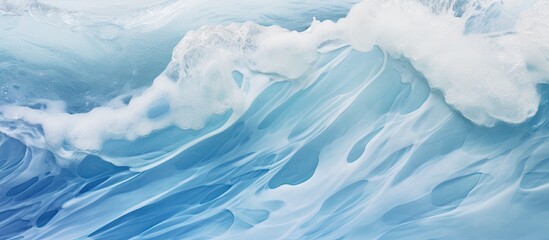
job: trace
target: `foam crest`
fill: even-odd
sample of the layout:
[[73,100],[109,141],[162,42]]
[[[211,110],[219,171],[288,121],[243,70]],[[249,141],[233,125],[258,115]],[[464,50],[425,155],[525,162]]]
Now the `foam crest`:
[[[169,126],[176,126],[182,129],[202,129],[213,116],[231,112],[235,119],[246,110],[268,81],[292,80],[297,81],[305,76],[319,70],[315,65],[327,42],[340,42],[360,51],[368,51],[377,45],[393,56],[408,59],[417,70],[424,74],[432,88],[442,92],[447,103],[478,125],[492,126],[499,122],[519,124],[536,114],[540,99],[535,87],[543,78],[528,71],[529,64],[545,72],[547,68],[547,25],[538,20],[546,15],[541,9],[548,6],[539,0],[532,13],[521,15],[519,20],[517,34],[510,36],[489,36],[482,34],[465,34],[466,19],[457,18],[452,15],[435,14],[428,8],[416,2],[392,0],[388,1],[366,0],[352,8],[347,17],[336,22],[315,20],[310,28],[303,32],[290,31],[276,26],[264,27],[251,23],[204,27],[195,31],[188,32],[174,50],[172,59],[167,68],[148,89],[134,95],[127,105],[97,107],[86,113],[71,114],[62,112],[51,112],[19,106],[3,106],[1,110],[3,121],[21,121],[31,125],[42,126],[47,148],[52,148],[66,156],[75,151],[95,152],[100,150],[103,142],[112,139],[123,139],[132,141]],[[24,128],[7,130],[13,136],[26,134]],[[232,75],[236,72],[241,73],[244,83],[238,83]]]
[[[54,150],[58,155],[70,158],[75,151],[95,152],[101,149],[103,142],[112,139],[121,139],[132,141],[145,136],[154,131],[171,126],[176,126],[181,129],[202,129],[212,116],[222,114],[228,111],[238,117],[261,91],[264,81],[256,75],[271,75],[271,79],[290,79],[302,77],[318,57],[315,46],[310,39],[302,38],[302,34],[277,27],[262,27],[252,23],[205,27],[187,34],[174,50],[172,60],[163,74],[156,78],[152,86],[131,98],[127,104],[111,104],[93,109],[86,113],[69,114],[63,111],[51,111],[52,107],[44,102],[45,110],[19,106],[2,106],[1,113],[5,121],[24,122],[28,125],[39,125],[43,130],[44,138],[35,135],[34,139],[45,139],[46,143],[29,143],[30,145],[44,147]],[[242,90],[233,77],[232,73],[239,70],[247,74],[243,78],[244,83],[239,83],[246,88]],[[13,136],[21,136],[27,134],[26,129],[21,127],[7,130]]]
[[410,59],[415,68],[425,74],[431,86],[444,94],[446,101],[475,123],[482,125],[492,126],[498,121],[516,124],[524,121],[536,113],[539,102],[539,97],[528,73],[523,58],[513,58],[505,52],[506,48],[517,47],[513,45],[500,45],[497,41],[477,35],[464,35],[464,19],[431,14],[424,8],[416,4],[399,1],[365,1],[352,9],[348,17],[340,22],[347,30],[347,37],[354,47],[365,50],[377,45],[390,52],[393,56],[403,56]]

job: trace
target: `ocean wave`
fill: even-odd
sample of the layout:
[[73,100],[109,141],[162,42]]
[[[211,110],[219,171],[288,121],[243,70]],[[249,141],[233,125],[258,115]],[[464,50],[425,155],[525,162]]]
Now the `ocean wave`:
[[[0,230],[8,238],[20,236],[31,239],[83,238],[102,239],[150,238],[157,239],[262,238],[293,239],[350,239],[517,238],[535,239],[543,236],[547,214],[548,167],[547,88],[549,72],[549,25],[545,21],[549,5],[546,1],[448,1],[365,0],[351,7],[351,3],[289,1],[257,3],[242,1],[227,3],[172,1],[120,2],[88,5],[78,1],[30,1],[6,1],[0,5],[5,35],[0,74],[5,97],[0,106],[0,160],[2,192]],[[36,40],[41,33],[19,35],[44,25],[61,35]],[[184,35],[172,49],[158,47]],[[350,7],[349,13],[344,17],[338,13]],[[168,54],[172,51],[170,61],[160,59]],[[152,40],[127,47],[144,39]]]

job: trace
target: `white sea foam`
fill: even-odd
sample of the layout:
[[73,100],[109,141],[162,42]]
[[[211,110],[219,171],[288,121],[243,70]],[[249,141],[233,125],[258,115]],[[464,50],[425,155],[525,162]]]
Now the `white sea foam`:
[[549,78],[549,22],[546,20],[549,19],[549,1],[537,1],[531,8],[523,12],[517,23],[517,31],[520,38],[521,44],[520,46],[524,54],[526,62],[529,64],[542,74],[542,77]]
[[4,14],[11,15],[18,15],[22,13],[25,9],[27,6],[29,1],[27,0],[5,0],[1,2],[0,3],[0,15]]
[[446,101],[475,123],[490,126],[499,121],[519,124],[535,114],[539,103],[539,98],[532,77],[528,74],[524,60],[507,54],[506,50],[517,46],[500,45],[493,39],[477,35],[464,35],[464,19],[430,14],[425,8],[410,2],[405,4],[400,1],[365,1],[352,9],[348,17],[339,23],[346,28],[347,38],[356,49],[368,50],[374,45],[378,45],[395,56],[402,55],[410,60],[414,66],[426,76],[431,86],[444,94]]
[[[241,89],[232,77],[233,71],[241,71],[247,84],[254,84],[254,78],[284,79],[297,81],[309,72],[315,71],[313,67],[319,56],[319,46],[328,41],[343,41],[359,51],[367,51],[378,45],[393,56],[407,58],[414,67],[426,76],[431,87],[440,91],[448,103],[470,120],[480,125],[491,126],[500,121],[513,124],[521,123],[536,114],[540,99],[535,87],[548,74],[548,28],[543,19],[549,9],[546,2],[538,1],[533,8],[519,17],[516,33],[509,36],[490,36],[483,34],[464,34],[465,19],[434,13],[424,6],[414,2],[393,0],[389,1],[367,0],[354,6],[347,17],[335,23],[330,21],[315,21],[307,31],[301,32],[290,31],[276,26],[264,27],[251,23],[205,27],[187,34],[174,50],[172,60],[163,74],[156,78],[151,87],[138,94],[126,105],[98,107],[86,113],[72,114],[63,112],[34,109],[18,106],[1,106],[1,120],[36,125],[43,127],[45,143],[32,144],[49,148],[60,154],[70,149],[89,152],[101,149],[103,142],[110,139],[122,139],[133,140],[159,129],[174,125],[184,129],[201,129],[211,117],[230,111],[236,116],[243,112],[262,88]],[[23,136],[24,128],[1,130],[15,136]],[[540,70],[542,74],[534,74],[528,71],[528,65]]]

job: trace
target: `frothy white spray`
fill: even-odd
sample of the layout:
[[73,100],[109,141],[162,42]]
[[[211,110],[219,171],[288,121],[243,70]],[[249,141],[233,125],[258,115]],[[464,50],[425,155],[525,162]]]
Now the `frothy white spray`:
[[[41,126],[44,130],[43,143],[29,143],[48,148],[61,155],[70,156],[67,152],[66,145],[77,151],[99,151],[104,141],[111,139],[122,139],[133,140],[172,125],[185,129],[201,129],[211,116],[233,110],[236,117],[243,112],[256,95],[261,91],[261,87],[240,89],[230,74],[236,70],[245,74],[244,81],[253,85],[254,78],[298,80],[311,71],[320,51],[318,47],[329,41],[342,41],[361,51],[367,51],[378,45],[395,57],[403,57],[409,59],[413,66],[426,76],[432,88],[440,90],[448,103],[472,121],[480,125],[491,126],[501,121],[513,124],[521,123],[536,113],[540,100],[535,86],[541,82],[548,71],[547,25],[542,20],[549,5],[540,0],[529,13],[519,16],[516,34],[510,36],[497,37],[482,35],[464,34],[465,19],[431,13],[429,9],[415,2],[394,0],[390,1],[367,0],[353,7],[348,16],[335,23],[330,21],[314,21],[311,27],[305,32],[288,31],[279,27],[262,27],[251,23],[222,26],[207,27],[188,33],[174,50],[173,58],[165,72],[156,79],[150,88],[137,95],[126,105],[116,107],[102,106],[87,113],[71,114],[65,112],[32,109],[19,106],[1,106],[1,120]],[[27,133],[25,128],[6,129],[1,131],[20,138]],[[534,66],[539,70],[537,75],[528,71],[528,66]]]

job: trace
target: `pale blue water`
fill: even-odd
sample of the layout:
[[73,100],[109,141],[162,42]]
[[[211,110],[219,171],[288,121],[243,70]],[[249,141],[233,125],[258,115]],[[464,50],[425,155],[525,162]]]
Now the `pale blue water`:
[[[491,127],[474,124],[446,102],[440,90],[432,90],[425,76],[407,57],[391,55],[378,46],[368,51],[359,51],[344,43],[328,43],[305,73],[293,79],[275,71],[263,72],[256,66],[236,68],[204,64],[226,56],[223,51],[209,50],[210,44],[231,50],[235,34],[207,30],[219,37],[203,41],[182,60],[177,59],[176,43],[189,31],[203,26],[253,21],[263,25],[277,25],[290,30],[305,31],[313,18],[337,20],[345,16],[356,1],[232,1],[225,3],[218,1],[154,1],[150,4],[140,1],[131,7],[123,0],[119,6],[100,8],[78,1],[73,4],[50,1],[0,1],[0,81],[3,92],[0,101],[0,239],[547,239],[549,222],[549,90],[544,82],[536,84],[540,100],[538,111],[521,124],[499,122]],[[467,18],[463,34],[512,34],[518,14],[497,6],[513,1],[499,1],[477,6],[471,1],[422,1],[436,14]],[[107,120],[114,113],[91,115],[105,106],[116,110],[138,105],[157,76],[165,73],[183,87],[180,102],[165,94],[151,97],[152,101],[129,114]],[[229,101],[232,93],[222,92],[230,87],[246,93],[245,107]],[[159,15],[146,16],[143,9],[157,10]],[[245,45],[244,53],[260,47],[254,44]],[[203,124],[193,125],[201,115],[206,112]],[[223,76],[230,76],[231,86],[222,82]],[[25,106],[17,109],[15,118],[11,106]],[[218,111],[218,104],[231,106]],[[163,22],[157,16],[172,16]],[[272,63],[277,63],[276,52],[272,56]],[[98,131],[99,146],[94,145]]]

